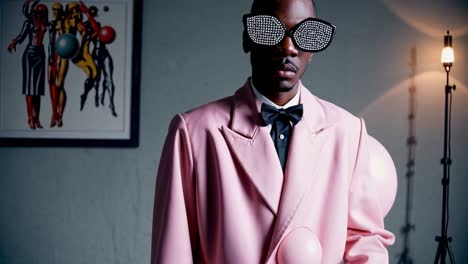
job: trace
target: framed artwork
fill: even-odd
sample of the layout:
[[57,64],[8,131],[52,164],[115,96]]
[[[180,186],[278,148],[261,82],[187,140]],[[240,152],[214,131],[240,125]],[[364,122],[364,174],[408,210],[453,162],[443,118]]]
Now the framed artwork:
[[141,0],[72,1],[16,0],[1,0],[0,5],[0,146],[109,146],[134,147],[138,146],[141,27]]

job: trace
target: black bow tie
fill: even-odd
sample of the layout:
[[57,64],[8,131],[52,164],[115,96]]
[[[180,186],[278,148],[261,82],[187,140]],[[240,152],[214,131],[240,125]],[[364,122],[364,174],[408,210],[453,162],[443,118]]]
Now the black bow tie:
[[303,115],[303,104],[296,105],[285,109],[278,109],[270,105],[263,103],[261,109],[261,116],[263,120],[265,126],[270,125],[271,123],[272,127],[270,133],[274,144],[277,151],[283,172],[285,171],[288,151],[289,145],[289,140],[292,133],[293,127],[292,125],[296,125],[301,119]]
[[270,105],[263,103],[261,107],[261,116],[263,120],[265,125],[268,125],[272,123],[276,120],[291,121],[295,125],[300,121],[303,115],[303,104],[299,104],[285,109],[278,109]]

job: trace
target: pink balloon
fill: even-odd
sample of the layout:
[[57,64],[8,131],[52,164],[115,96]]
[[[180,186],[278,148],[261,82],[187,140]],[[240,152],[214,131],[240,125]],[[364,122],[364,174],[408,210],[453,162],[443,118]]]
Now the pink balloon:
[[312,230],[304,226],[295,229],[288,233],[283,239],[279,246],[277,254],[277,260],[279,264],[298,264],[321,263],[322,251],[321,245],[317,237]]
[[379,194],[378,198],[381,206],[383,216],[386,216],[390,210],[394,202],[396,196],[397,188],[397,175],[393,160],[387,151],[377,140],[370,136],[369,137],[368,144],[370,160],[370,174],[371,178],[368,180],[372,181],[372,185],[375,186]]

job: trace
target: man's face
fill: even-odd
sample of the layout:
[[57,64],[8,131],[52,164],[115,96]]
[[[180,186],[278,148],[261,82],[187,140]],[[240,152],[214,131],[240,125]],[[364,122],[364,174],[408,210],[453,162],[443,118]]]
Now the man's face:
[[[286,36],[279,44],[273,47],[268,47],[256,45],[251,43],[249,47],[251,55],[252,75],[255,85],[264,93],[270,94],[280,92],[289,92],[297,87],[298,82],[304,73],[312,57],[312,53],[302,51],[295,47],[290,37]],[[255,0],[252,10],[252,14],[274,15],[278,17],[284,24],[288,30],[306,18],[315,16],[315,12],[311,0],[277,0],[273,1],[265,0]]]

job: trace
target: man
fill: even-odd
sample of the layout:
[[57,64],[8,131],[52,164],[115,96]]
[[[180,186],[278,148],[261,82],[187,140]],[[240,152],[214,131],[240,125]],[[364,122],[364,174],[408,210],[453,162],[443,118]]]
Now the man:
[[315,52],[322,50],[329,44],[334,28],[327,22],[315,18],[315,9],[311,0],[255,0],[250,15],[244,16],[244,50],[251,54],[252,76],[234,95],[175,116],[170,125],[159,166],[157,177],[152,242],[152,263],[342,263],[388,263],[387,247],[394,242],[394,235],[384,229],[383,217],[387,214],[395,198],[396,180],[394,165],[385,149],[376,141],[367,135],[363,121],[334,105],[313,96],[299,81]]

